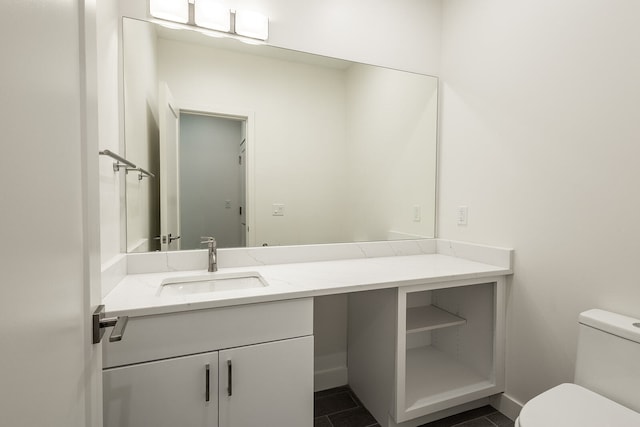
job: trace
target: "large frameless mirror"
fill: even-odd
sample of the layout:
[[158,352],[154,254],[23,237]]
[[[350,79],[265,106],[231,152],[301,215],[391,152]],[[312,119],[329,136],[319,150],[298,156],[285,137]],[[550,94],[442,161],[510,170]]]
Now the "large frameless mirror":
[[123,37],[125,140],[127,158],[155,174],[155,178],[142,178],[134,172],[126,175],[127,251],[134,252],[201,248],[200,236],[215,236],[220,247],[312,244],[434,237],[435,218],[437,115],[437,78],[262,45],[249,45],[235,39],[212,37],[197,31],[167,28],[154,23],[124,18]]

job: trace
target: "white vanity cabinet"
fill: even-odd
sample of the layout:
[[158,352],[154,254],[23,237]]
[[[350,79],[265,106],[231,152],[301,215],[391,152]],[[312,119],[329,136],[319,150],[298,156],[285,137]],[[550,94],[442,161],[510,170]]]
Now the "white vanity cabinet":
[[105,370],[103,374],[104,404],[104,427],[140,426],[169,427],[181,426],[200,427],[218,427],[218,352],[201,354],[139,364]]
[[424,417],[433,415],[433,420],[449,414],[442,412],[504,391],[504,349],[505,281],[503,277],[435,283],[353,294],[349,298],[349,379],[351,387],[370,411],[383,426],[392,426],[418,419],[428,422]]
[[264,426],[312,426],[313,419],[313,338],[309,336],[299,338],[219,351],[219,418],[220,426],[229,427]]
[[254,425],[270,425],[313,426],[313,299],[302,299],[131,318],[123,341],[104,345],[103,397],[105,427],[187,426],[200,427],[244,427]]

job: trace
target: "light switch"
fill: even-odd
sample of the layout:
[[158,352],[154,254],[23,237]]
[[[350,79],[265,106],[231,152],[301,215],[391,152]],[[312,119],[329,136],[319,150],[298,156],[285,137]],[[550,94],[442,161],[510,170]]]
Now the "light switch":
[[272,216],[284,216],[284,204],[273,204],[272,207]]
[[231,200],[225,200],[225,207],[226,209],[230,209],[231,207]]
[[413,209],[413,221],[416,222],[421,222],[421,206],[417,205],[415,205]]
[[456,210],[456,216],[457,224],[460,225],[467,225],[468,221],[468,207],[466,206],[458,206]]

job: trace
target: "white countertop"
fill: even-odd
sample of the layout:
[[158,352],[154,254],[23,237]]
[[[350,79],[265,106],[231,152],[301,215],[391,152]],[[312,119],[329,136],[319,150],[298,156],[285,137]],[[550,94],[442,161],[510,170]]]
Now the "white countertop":
[[[103,300],[109,315],[128,315],[133,317],[280,300],[328,295],[385,288],[505,275],[513,273],[509,267],[491,265],[457,257],[439,254],[422,254],[407,256],[398,256],[254,266],[221,269],[216,273],[208,273],[204,270],[178,271],[127,275]],[[162,296],[158,294],[163,280],[179,277],[225,274],[239,272],[258,272],[270,286],[239,290],[192,294],[179,296]]]

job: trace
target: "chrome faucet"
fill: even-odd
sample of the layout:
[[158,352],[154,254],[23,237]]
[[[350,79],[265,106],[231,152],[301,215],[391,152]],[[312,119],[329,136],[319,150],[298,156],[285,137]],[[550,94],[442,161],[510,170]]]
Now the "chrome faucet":
[[217,265],[217,245],[216,241],[214,237],[200,237],[203,239],[202,244],[208,244],[208,272],[215,272],[218,270]]

